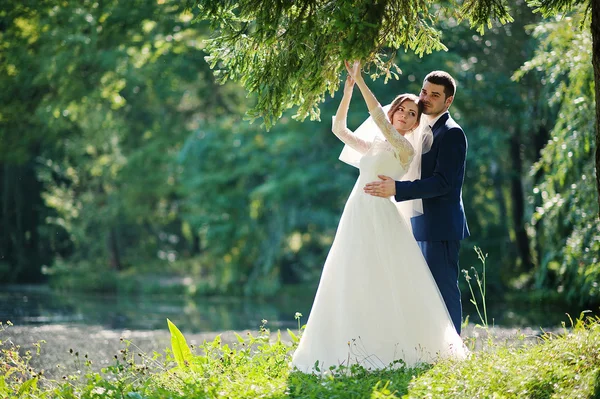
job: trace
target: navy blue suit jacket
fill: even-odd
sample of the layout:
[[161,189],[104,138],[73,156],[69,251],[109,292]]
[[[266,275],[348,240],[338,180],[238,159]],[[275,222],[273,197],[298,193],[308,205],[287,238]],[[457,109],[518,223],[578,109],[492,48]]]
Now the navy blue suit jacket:
[[421,174],[421,179],[413,181],[397,181],[395,198],[397,202],[414,199],[421,198],[423,203],[423,214],[412,218],[413,233],[417,241],[440,241],[461,240],[469,236],[469,232],[464,211],[462,199],[462,185],[464,180],[467,146],[467,139],[461,127],[446,113],[440,117],[432,128],[434,139],[430,151],[422,155]]

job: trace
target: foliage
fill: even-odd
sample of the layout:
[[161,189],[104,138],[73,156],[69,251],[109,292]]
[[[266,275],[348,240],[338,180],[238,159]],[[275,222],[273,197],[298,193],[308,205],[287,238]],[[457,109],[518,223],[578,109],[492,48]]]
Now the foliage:
[[600,393],[596,373],[600,365],[600,320],[580,318],[570,331],[566,329],[562,335],[544,334],[537,344],[514,346],[507,344],[495,344],[473,352],[467,360],[457,361],[449,359],[411,369],[404,368],[368,371],[359,366],[335,368],[321,375],[308,375],[291,370],[289,363],[295,344],[286,344],[278,333],[273,340],[264,323],[257,335],[249,333],[244,337],[237,335],[237,343],[225,344],[218,335],[215,340],[190,349],[194,353],[188,368],[178,368],[168,351],[165,357],[156,353],[151,356],[139,352],[133,343],[124,340],[124,349],[115,357],[114,364],[104,368],[99,372],[93,371],[87,355],[81,359],[78,352],[71,350],[74,361],[79,365],[79,371],[65,376],[59,381],[50,379],[29,367],[30,353],[21,358],[17,347],[6,341],[0,341],[0,395],[8,397],[50,398],[54,397],[77,398],[165,398],[215,398],[219,397],[238,398],[319,398],[324,397],[357,398],[369,397],[376,398],[498,397],[509,398],[534,397],[560,398],[569,397],[594,397]]
[[430,397],[461,397],[544,398],[595,397],[600,393],[597,374],[600,327],[597,320],[589,319],[585,321],[580,319],[572,332],[565,330],[564,335],[543,334],[539,344],[517,348],[499,346],[488,350],[474,352],[469,360],[460,364],[440,363],[427,372],[421,375],[411,384],[409,397],[419,398]]
[[595,150],[594,135],[594,86],[590,48],[592,36],[585,30],[577,29],[583,17],[582,12],[537,25],[534,35],[542,39],[540,48],[533,59],[525,64],[515,77],[520,78],[525,73],[535,73],[541,76],[545,84],[553,88],[553,92],[549,93],[549,101],[558,104],[558,119],[551,132],[551,138],[542,151],[540,160],[535,164],[533,171],[539,178],[530,200],[536,206],[532,220],[539,259],[536,281],[538,286],[563,291],[567,299],[577,304],[595,302],[600,298],[598,283],[600,276],[600,225],[596,209],[597,203],[593,154]]
[[[1,142],[3,155],[8,167],[22,158],[35,160],[32,173],[39,181],[38,195],[44,198],[47,215],[27,228],[45,233],[37,243],[54,242],[54,258],[44,268],[57,288],[93,290],[123,290],[132,272],[165,270],[195,277],[194,293],[272,293],[283,283],[313,280],[331,236],[352,177],[351,169],[343,169],[337,179],[321,180],[331,168],[323,159],[332,159],[339,149],[327,126],[282,122],[277,136],[265,136],[261,129],[250,127],[239,118],[246,108],[241,91],[233,85],[216,86],[203,59],[202,42],[206,29],[191,23],[193,16],[174,2],[141,2],[135,13],[123,2],[103,2],[101,9],[91,1],[78,4],[29,8],[18,2],[10,3],[5,18],[8,27],[3,34],[8,44],[2,53],[8,62],[3,83],[12,90],[1,94],[8,105],[1,121],[14,140]],[[7,112],[15,106],[30,107],[38,124],[34,127],[19,123],[21,111]],[[28,90],[41,93],[40,98],[16,95]],[[14,242],[3,235],[2,248]],[[2,232],[12,229],[5,218]],[[3,210],[12,204],[2,197]],[[34,64],[34,57],[46,61]],[[306,135],[311,130],[320,134]]]
[[[589,35],[574,30],[578,23],[569,18],[541,22],[534,38],[529,27],[538,24],[542,16],[522,1],[511,5],[512,24],[486,23],[489,14],[502,21],[505,2],[497,1],[463,1],[463,12],[446,8],[447,2],[355,2],[197,1],[199,7],[185,8],[192,2],[144,1],[4,2],[0,15],[0,281],[33,282],[47,277],[55,288],[66,290],[183,294],[272,295],[285,285],[302,283],[314,288],[357,171],[336,161],[342,145],[330,132],[330,122],[294,121],[288,108],[298,106],[298,113],[334,114],[338,99],[324,95],[336,91],[342,58],[372,57],[371,75],[391,73],[369,85],[383,104],[400,92],[417,92],[427,71],[445,68],[458,80],[458,92],[450,111],[470,140],[463,197],[472,234],[462,248],[483,247],[495,262],[488,270],[489,298],[498,298],[509,287],[550,290],[574,302],[598,302],[597,219],[593,217],[593,183],[593,169],[590,135],[593,98],[588,57]],[[255,117],[261,107],[268,107],[274,125],[270,131],[242,120],[249,107]],[[353,101],[348,126],[355,129],[368,114],[359,97]],[[509,77],[532,57],[539,41],[544,46],[517,83]],[[467,269],[478,261],[474,251],[462,250],[460,263]],[[214,81],[210,63],[231,81],[223,86]],[[404,69],[397,81],[389,80],[395,63]],[[436,41],[443,41],[449,52],[434,51]],[[485,36],[460,22],[464,16]],[[535,187],[537,191],[528,203],[523,196]],[[186,280],[186,285],[170,286],[168,282]]]
[[[234,80],[242,83],[246,90],[257,95],[257,104],[249,114],[250,119],[262,118],[269,129],[287,108],[298,106],[296,117],[302,120],[310,115],[311,119],[319,119],[319,103],[323,102],[328,91],[332,96],[339,86],[339,73],[344,70],[343,59],[359,59],[374,66],[373,76],[383,75],[387,79],[395,75],[393,57],[397,49],[412,50],[417,56],[445,49],[440,39],[441,35],[435,26],[443,12],[439,9],[445,2],[404,1],[348,1],[336,2],[307,0],[299,2],[245,0],[241,1],[197,1],[201,20],[209,20],[216,34],[207,44],[208,60],[220,81]],[[482,34],[484,25],[491,28],[490,17],[494,15],[502,24],[512,20],[503,1],[492,0],[468,0],[455,13],[460,19],[467,18]]]
[[[0,104],[0,201],[0,220],[2,224],[0,231],[0,279],[5,282],[12,282],[28,278],[33,281],[40,281],[40,264],[51,262],[54,254],[68,252],[69,245],[65,243],[65,233],[62,228],[51,226],[40,227],[47,217],[55,217],[55,212],[45,207],[41,194],[41,185],[35,173],[40,163],[36,158],[41,148],[50,145],[57,137],[43,128],[43,123],[35,115],[44,94],[51,91],[47,84],[34,79],[42,67],[33,48],[38,45],[39,33],[35,27],[38,18],[25,11],[31,8],[21,2],[10,4],[4,1],[0,16]],[[47,4],[40,4],[38,8],[47,11]]]
[[558,13],[566,13],[578,8],[579,8],[587,3],[587,4],[591,5],[591,0],[528,0],[529,5],[535,9],[535,11],[543,13],[544,17],[554,16]]
[[[182,221],[177,218],[176,189],[173,184],[177,171],[172,161],[190,130],[190,125],[202,117],[217,117],[225,112],[235,112],[240,102],[235,91],[226,85],[207,97],[202,94],[212,89],[207,64],[197,62],[204,56],[200,44],[203,32],[191,28],[192,15],[176,2],[157,2],[139,1],[133,13],[130,4],[114,1],[103,2],[88,1],[76,3],[46,2],[35,8],[19,2],[9,2],[1,15],[4,22],[2,55],[4,59],[2,102],[7,104],[1,118],[3,134],[10,133],[10,140],[0,140],[6,175],[20,162],[29,161],[38,185],[32,195],[42,196],[45,203],[35,207],[47,209],[37,227],[27,226],[28,231],[17,232],[25,236],[44,237],[37,241],[54,243],[55,262],[68,257],[70,267],[94,272],[100,278],[107,269],[124,269],[133,262],[148,261],[164,265],[172,261],[175,252],[188,250],[185,241],[179,239]],[[6,187],[2,210],[7,208],[11,187]],[[12,239],[3,236],[2,245],[10,250]],[[27,123],[23,122],[22,114],[30,115]],[[3,232],[12,227],[5,222]],[[18,220],[14,224],[17,228],[24,223]]]
[[352,170],[343,169],[337,179],[323,179],[337,168],[322,160],[329,158],[334,162],[332,154],[340,146],[332,146],[336,139],[325,130],[327,126],[313,125],[314,133],[308,136],[298,123],[288,123],[276,128],[273,135],[265,135],[262,130],[237,122],[202,128],[189,137],[179,155],[179,161],[183,168],[181,176],[181,206],[185,220],[198,231],[206,252],[205,270],[215,278],[217,291],[241,294],[273,294],[283,282],[295,283],[314,278],[313,274],[320,266],[345,197],[344,184],[349,191]]
[[[39,28],[50,40],[44,40],[41,51],[56,54],[55,59],[66,67],[49,67],[38,77],[65,89],[59,94],[46,96],[44,105],[38,112],[45,120],[47,130],[56,131],[64,141],[57,141],[55,150],[45,151],[41,156],[45,168],[40,168],[39,174],[46,187],[44,195],[47,204],[58,211],[58,217],[51,221],[66,228],[76,245],[70,261],[76,263],[95,263],[96,267],[121,269],[127,262],[127,247],[146,246],[157,250],[158,233],[148,225],[173,223],[174,219],[170,211],[175,188],[167,182],[173,179],[173,171],[169,166],[170,156],[184,136],[189,116],[183,109],[182,91],[194,89],[193,81],[201,71],[191,67],[200,51],[193,43],[199,37],[188,29],[191,17],[176,7],[148,3],[131,15],[120,2],[104,2],[101,8],[94,7],[94,1],[73,8],[63,6],[46,15],[41,15]],[[90,33],[66,48],[61,43],[70,40],[78,32],[92,29]],[[65,20],[65,28],[58,20]]]

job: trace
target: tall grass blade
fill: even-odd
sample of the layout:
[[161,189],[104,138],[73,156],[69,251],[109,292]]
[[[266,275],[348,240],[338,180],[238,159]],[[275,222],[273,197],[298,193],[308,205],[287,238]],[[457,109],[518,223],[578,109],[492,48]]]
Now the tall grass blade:
[[294,343],[298,343],[299,342],[299,338],[293,333],[293,331],[288,328],[287,331],[291,338]]
[[38,378],[36,377],[35,377],[24,382],[21,386],[18,392],[18,397],[22,397],[23,394],[28,393],[33,389],[37,389],[37,382]]
[[234,334],[236,338],[239,343],[244,343],[245,341],[245,339],[237,333],[235,331]]
[[192,359],[192,355],[189,346],[188,346],[185,338],[178,328],[167,318],[168,325],[171,335],[171,339],[172,351],[174,355],[176,361],[179,367],[187,366],[191,363]]

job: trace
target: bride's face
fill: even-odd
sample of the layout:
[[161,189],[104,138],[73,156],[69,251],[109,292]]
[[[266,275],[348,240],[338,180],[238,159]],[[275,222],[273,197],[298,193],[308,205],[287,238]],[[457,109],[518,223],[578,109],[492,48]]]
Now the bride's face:
[[418,109],[417,104],[410,100],[406,100],[402,102],[397,111],[392,115],[392,119],[391,123],[398,132],[404,135],[405,134],[417,126],[418,122],[417,115],[418,117]]

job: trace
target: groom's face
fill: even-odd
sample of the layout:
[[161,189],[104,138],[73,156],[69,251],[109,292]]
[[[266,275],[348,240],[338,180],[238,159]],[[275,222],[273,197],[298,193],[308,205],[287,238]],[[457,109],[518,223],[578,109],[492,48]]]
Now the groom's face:
[[419,98],[423,103],[424,106],[423,113],[427,115],[436,116],[446,111],[452,102],[453,97],[446,98],[444,91],[444,86],[435,84],[425,81],[421,90]]

